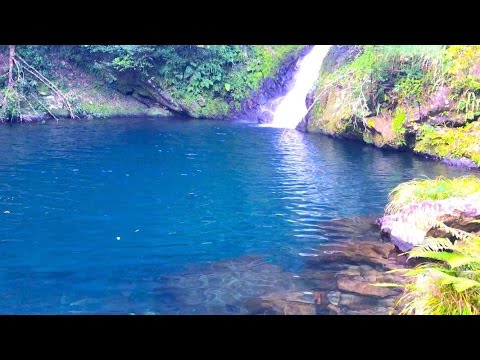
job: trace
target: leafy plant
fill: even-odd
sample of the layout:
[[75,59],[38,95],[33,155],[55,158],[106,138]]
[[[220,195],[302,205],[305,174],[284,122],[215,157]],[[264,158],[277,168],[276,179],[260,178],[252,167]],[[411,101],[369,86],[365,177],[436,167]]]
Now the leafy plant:
[[447,238],[426,238],[424,244],[417,246],[409,252],[409,258],[418,258],[436,261],[422,264],[413,269],[407,271],[405,275],[413,279],[412,283],[406,285],[406,291],[400,302],[406,303],[400,314],[452,315],[459,314],[480,314],[480,237],[471,234],[460,230],[449,227],[440,222],[436,226],[458,239],[453,243]]
[[414,100],[418,102],[420,101],[423,94],[424,84],[424,80],[421,74],[420,74],[415,77],[408,76],[401,79],[395,84],[394,90],[400,98],[405,99],[410,99]]

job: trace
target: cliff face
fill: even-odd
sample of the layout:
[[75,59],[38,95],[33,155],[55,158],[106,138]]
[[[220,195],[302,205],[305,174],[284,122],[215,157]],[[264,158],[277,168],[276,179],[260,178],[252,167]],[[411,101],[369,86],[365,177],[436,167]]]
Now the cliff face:
[[307,106],[313,106],[306,118],[306,131],[360,140],[382,148],[412,150],[417,153],[442,159],[447,163],[480,167],[480,127],[477,120],[480,114],[480,46],[333,46],[325,61],[316,87],[307,98]]

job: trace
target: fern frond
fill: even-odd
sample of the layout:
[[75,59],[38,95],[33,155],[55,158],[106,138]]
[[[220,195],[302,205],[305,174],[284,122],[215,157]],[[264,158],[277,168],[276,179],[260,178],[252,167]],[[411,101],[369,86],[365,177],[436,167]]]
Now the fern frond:
[[[453,250],[454,246],[451,241],[447,238],[440,238],[426,237],[424,243],[418,245],[413,249],[409,252],[410,256],[414,253],[422,251],[434,251],[449,250]],[[420,257],[418,256],[412,256],[414,257]]]

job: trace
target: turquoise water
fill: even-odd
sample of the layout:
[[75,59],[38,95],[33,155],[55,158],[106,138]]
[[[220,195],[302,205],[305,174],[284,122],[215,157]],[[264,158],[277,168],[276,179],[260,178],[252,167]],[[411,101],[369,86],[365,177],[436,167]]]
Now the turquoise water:
[[[250,123],[171,119],[167,120],[123,119],[50,122],[46,124],[25,124],[0,126],[0,314],[119,314],[242,313],[241,303],[270,290],[301,288],[290,275],[302,271],[304,255],[324,243],[342,240],[343,233],[332,231],[330,220],[381,214],[389,191],[400,182],[419,176],[460,175],[463,170],[423,160],[410,154],[383,151],[355,142],[340,141],[290,130],[260,127]],[[248,270],[258,265],[258,273]],[[239,273],[244,279],[238,284]]]

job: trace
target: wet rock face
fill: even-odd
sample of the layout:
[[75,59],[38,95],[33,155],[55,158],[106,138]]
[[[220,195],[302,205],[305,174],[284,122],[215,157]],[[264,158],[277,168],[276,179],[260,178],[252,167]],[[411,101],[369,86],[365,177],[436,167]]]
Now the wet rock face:
[[480,219],[480,195],[479,193],[463,198],[452,198],[434,201],[430,200],[412,204],[405,206],[396,213],[392,215],[385,216],[379,220],[381,227],[381,233],[383,238],[390,241],[403,251],[407,251],[419,244],[423,243],[426,236],[434,235],[443,237],[448,235],[439,230],[434,228],[437,222],[442,222],[451,227],[469,232],[475,232],[480,230],[480,224],[472,221]]
[[268,107],[268,103],[272,100],[284,95],[288,92],[297,69],[297,62],[311,50],[312,46],[306,46],[296,55],[291,55],[287,57],[280,67],[275,77],[265,79],[257,91],[253,92],[250,97],[242,102],[242,108],[241,112],[237,114],[233,114],[233,117],[257,119],[258,122],[262,123],[271,122],[273,119],[272,115],[270,111],[265,111],[265,107]]
[[361,49],[357,46],[353,45],[336,45],[331,47],[322,65],[322,71],[328,72],[332,72],[336,70],[340,67],[356,58],[361,53]]
[[411,107],[407,109],[407,114],[412,123],[425,123],[431,125],[443,125],[452,127],[465,125],[465,116],[457,111],[455,103],[450,99],[451,97],[450,89],[445,86],[440,86],[436,92],[429,97],[429,99],[419,106],[415,107]]
[[462,158],[458,159],[454,158],[446,158],[441,160],[441,162],[451,166],[455,166],[467,168],[469,169],[478,168],[479,166],[474,162],[470,159],[466,158]]

